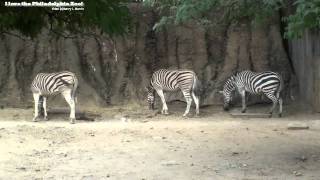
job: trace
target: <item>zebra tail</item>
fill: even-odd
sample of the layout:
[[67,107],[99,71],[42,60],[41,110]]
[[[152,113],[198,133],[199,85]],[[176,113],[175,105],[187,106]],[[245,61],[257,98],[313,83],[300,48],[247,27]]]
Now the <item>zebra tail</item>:
[[280,82],[280,84],[277,90],[277,93],[279,97],[276,98],[278,98],[282,96],[281,93],[282,95],[282,91],[284,88],[284,82],[281,74],[279,74]]
[[76,92],[78,85],[78,80],[76,76],[74,74],[74,82],[71,94],[71,97],[76,101],[78,100],[74,98],[76,98]]
[[199,80],[196,75],[194,75],[193,88],[192,88],[194,93],[195,93],[196,96],[200,97],[202,92],[202,86],[200,81]]

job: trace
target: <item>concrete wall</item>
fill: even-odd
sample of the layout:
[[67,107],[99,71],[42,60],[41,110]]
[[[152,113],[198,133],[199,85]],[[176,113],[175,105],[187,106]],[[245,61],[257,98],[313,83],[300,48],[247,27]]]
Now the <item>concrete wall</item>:
[[293,40],[289,41],[289,56],[291,57],[296,74],[299,86],[299,97],[307,106],[311,106],[315,111],[320,112],[320,31],[306,31],[304,35],[301,39]]

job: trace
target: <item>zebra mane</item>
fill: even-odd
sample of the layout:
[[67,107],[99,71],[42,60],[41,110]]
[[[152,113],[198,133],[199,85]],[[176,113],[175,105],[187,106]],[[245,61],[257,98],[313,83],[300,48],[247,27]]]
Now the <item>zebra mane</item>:
[[229,77],[228,78],[226,81],[227,83],[227,81],[230,82],[234,81],[237,76],[238,76],[238,72],[234,73],[236,74],[233,74]]
[[238,71],[237,71],[234,73],[233,74],[230,78],[233,77],[237,77],[240,72]]
[[235,77],[237,76],[233,75],[231,76],[225,81],[224,88],[231,87],[232,86],[236,86],[234,85]]

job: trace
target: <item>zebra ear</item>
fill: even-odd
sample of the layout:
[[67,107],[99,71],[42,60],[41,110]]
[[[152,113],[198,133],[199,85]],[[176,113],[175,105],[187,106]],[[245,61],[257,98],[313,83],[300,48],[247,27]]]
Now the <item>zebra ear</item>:
[[218,92],[218,93],[223,94],[223,91],[221,90],[219,91]]

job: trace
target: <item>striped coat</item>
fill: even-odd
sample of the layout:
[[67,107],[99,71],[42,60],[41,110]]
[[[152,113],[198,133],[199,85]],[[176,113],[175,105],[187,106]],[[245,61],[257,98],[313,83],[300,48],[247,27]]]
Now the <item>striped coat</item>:
[[31,89],[33,95],[35,106],[35,113],[33,121],[37,121],[39,114],[38,106],[40,98],[44,99],[43,100],[43,105],[45,117],[46,120],[47,118],[46,105],[46,101],[47,97],[52,95],[61,94],[65,99],[69,105],[71,110],[70,113],[70,119],[71,123],[74,123],[75,119],[75,102],[76,90],[78,86],[78,80],[75,74],[71,72],[67,71],[61,71],[63,72],[47,73],[41,73],[37,74],[33,81],[32,80]]
[[271,116],[277,104],[279,104],[279,117],[282,113],[282,98],[280,97],[280,93],[283,88],[283,82],[281,76],[277,73],[269,71],[263,72],[253,72],[249,70],[240,72],[235,75],[231,76],[225,83],[222,93],[224,97],[224,110],[228,110],[230,102],[232,98],[232,91],[237,89],[242,98],[242,112],[244,113],[246,111],[245,96],[247,91],[250,94],[264,94],[274,103],[270,111],[270,116]]
[[189,112],[191,104],[193,99],[196,105],[196,114],[199,115],[199,95],[200,83],[196,75],[193,71],[187,70],[173,70],[161,69],[154,72],[150,81],[150,85],[147,88],[148,94],[147,98],[149,103],[149,106],[152,110],[154,106],[154,95],[156,91],[159,96],[163,104],[162,113],[164,114],[168,114],[168,108],[166,104],[164,95],[162,91],[172,91],[181,90],[185,98],[187,103],[187,107],[185,112],[183,116],[186,116]]

